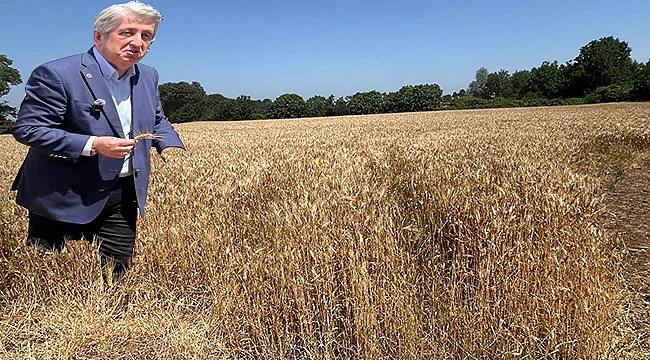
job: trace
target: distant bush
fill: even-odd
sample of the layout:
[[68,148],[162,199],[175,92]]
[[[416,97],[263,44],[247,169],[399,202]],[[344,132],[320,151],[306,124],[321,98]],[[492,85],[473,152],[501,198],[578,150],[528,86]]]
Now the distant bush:
[[489,107],[494,108],[501,108],[518,107],[522,106],[522,102],[521,101],[516,99],[500,98],[495,98],[497,99],[492,99],[488,101],[488,103]]
[[448,108],[454,110],[473,109],[477,109],[488,108],[489,101],[481,98],[473,97],[463,97],[461,98],[457,98],[452,100]]
[[580,105],[585,104],[587,103],[586,98],[569,98],[565,99],[555,99],[551,100],[550,105],[556,106],[559,105]]
[[630,99],[630,92],[632,89],[632,87],[618,84],[611,85],[600,87],[595,90],[587,96],[587,102],[592,103],[600,103],[617,102],[626,101]]

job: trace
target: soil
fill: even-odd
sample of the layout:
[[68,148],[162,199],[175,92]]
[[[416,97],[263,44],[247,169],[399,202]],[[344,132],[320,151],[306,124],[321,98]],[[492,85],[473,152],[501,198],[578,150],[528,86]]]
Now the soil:
[[650,169],[646,166],[635,165],[626,170],[623,176],[618,181],[609,183],[606,193],[606,202],[605,225],[608,230],[620,235],[624,245],[623,260],[624,275],[628,289],[632,295],[628,310],[634,331],[634,341],[642,350],[650,350],[650,208]]

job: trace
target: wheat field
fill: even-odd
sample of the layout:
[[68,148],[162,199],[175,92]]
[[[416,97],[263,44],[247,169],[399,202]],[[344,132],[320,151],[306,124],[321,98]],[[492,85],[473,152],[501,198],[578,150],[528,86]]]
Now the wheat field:
[[23,246],[27,223],[26,212],[17,206],[9,186],[27,150],[10,136],[0,136],[0,221],[0,359],[631,359],[645,356],[627,310],[630,297],[621,272],[622,245],[620,237],[605,231],[602,219],[608,170],[641,162],[650,167],[650,103],[455,111],[288,120],[176,124],[188,151],[172,153],[164,162],[154,156],[145,218],[139,220],[133,268],[116,287],[103,288],[96,249],[82,241],[69,242],[61,255],[42,252]]

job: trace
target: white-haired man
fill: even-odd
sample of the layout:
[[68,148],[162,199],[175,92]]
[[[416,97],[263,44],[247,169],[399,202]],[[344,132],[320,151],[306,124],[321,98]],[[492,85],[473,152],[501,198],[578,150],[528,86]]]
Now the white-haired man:
[[[159,12],[150,6],[136,1],[109,6],[94,19],[94,46],[86,53],[52,61],[35,68],[26,85],[26,95],[20,107],[13,134],[17,141],[28,146],[29,151],[11,189],[17,190],[17,203],[26,208],[30,214],[26,245],[45,250],[62,251],[66,240],[83,238],[97,244],[101,260],[103,278],[109,284],[123,275],[130,267],[134,247],[137,214],[143,215],[150,167],[150,149],[153,145],[161,155],[166,148],[184,148],[179,136],[163,115],[157,88],[158,76],[154,69],[138,63],[149,50],[162,18]],[[153,139],[136,140],[134,135],[143,133],[154,134]]]

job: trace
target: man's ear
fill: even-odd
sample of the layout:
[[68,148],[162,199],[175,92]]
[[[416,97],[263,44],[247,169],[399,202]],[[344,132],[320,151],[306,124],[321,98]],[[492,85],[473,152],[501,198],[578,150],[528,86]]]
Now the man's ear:
[[103,35],[102,37],[102,34],[96,29],[95,29],[93,34],[93,38],[95,45],[99,45],[97,44],[101,43]]

